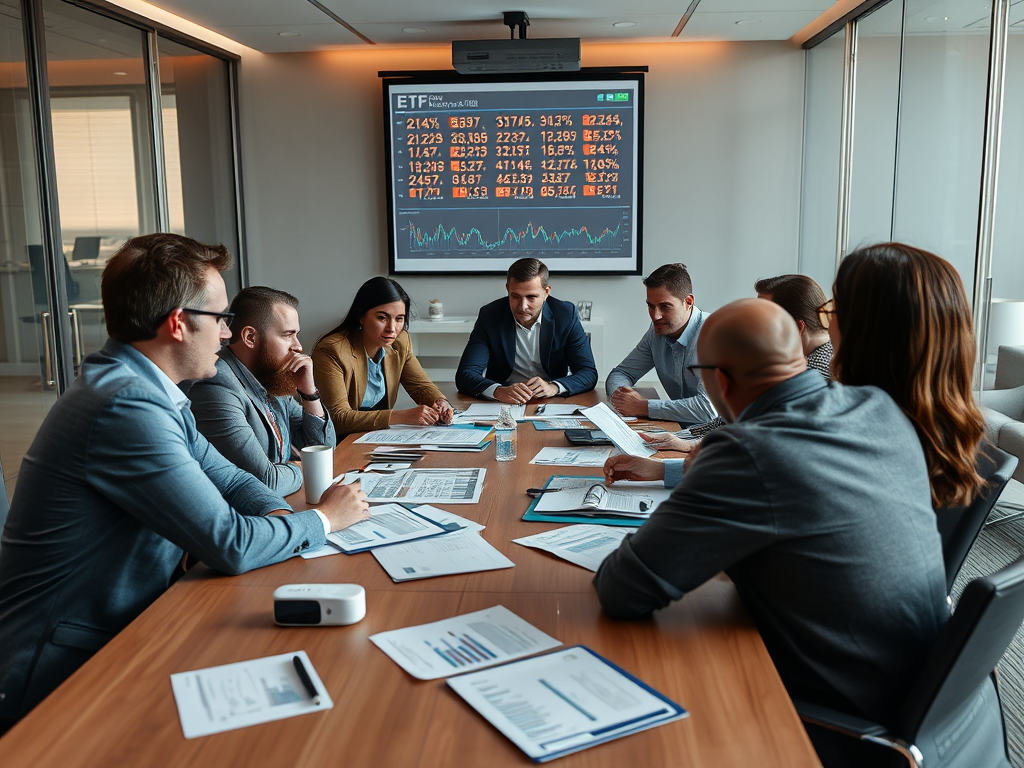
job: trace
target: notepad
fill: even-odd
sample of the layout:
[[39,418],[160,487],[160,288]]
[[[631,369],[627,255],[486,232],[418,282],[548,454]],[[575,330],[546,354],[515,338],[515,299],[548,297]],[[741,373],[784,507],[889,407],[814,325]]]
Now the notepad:
[[580,645],[448,679],[446,684],[534,761],[545,762],[622,737],[685,718],[689,713],[667,697],[584,646]]

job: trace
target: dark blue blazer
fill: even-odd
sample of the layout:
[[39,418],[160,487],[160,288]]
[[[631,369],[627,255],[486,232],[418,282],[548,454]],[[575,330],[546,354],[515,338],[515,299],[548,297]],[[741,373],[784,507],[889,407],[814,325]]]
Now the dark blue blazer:
[[[483,306],[459,364],[455,380],[459,391],[467,395],[478,396],[493,384],[503,385],[511,375],[515,359],[516,323],[507,296]],[[561,383],[571,395],[593,390],[597,382],[597,372],[589,341],[582,327],[575,304],[548,296],[542,310],[540,346],[542,366],[550,381]]]

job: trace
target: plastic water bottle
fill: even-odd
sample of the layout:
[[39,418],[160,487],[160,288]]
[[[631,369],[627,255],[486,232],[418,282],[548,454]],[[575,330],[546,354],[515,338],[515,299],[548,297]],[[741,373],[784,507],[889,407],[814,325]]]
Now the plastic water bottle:
[[498,421],[495,425],[495,445],[497,461],[510,461],[515,459],[517,455],[517,424],[509,405],[501,405]]

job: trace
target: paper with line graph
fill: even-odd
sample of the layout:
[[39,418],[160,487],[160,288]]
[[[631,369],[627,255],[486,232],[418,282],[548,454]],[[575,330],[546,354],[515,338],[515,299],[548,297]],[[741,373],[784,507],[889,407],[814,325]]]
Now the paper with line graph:
[[470,504],[479,502],[486,470],[482,468],[447,469],[411,469],[383,475],[368,473],[358,475],[362,489],[371,503],[382,502],[397,502],[417,504]]
[[438,679],[499,664],[560,646],[559,641],[547,635],[502,606],[495,607],[427,624],[379,633],[368,638],[412,676],[422,680]]

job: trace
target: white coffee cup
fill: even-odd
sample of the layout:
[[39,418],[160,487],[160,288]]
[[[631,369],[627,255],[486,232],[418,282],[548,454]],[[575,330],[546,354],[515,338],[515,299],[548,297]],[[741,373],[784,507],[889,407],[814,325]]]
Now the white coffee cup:
[[304,446],[300,451],[303,481],[306,502],[310,504],[316,504],[320,502],[322,494],[329,487],[334,476],[334,447],[325,445]]

